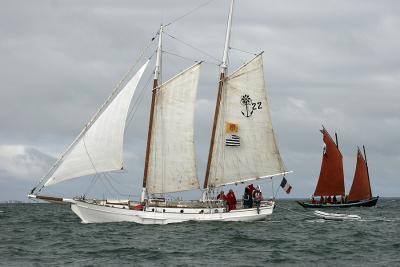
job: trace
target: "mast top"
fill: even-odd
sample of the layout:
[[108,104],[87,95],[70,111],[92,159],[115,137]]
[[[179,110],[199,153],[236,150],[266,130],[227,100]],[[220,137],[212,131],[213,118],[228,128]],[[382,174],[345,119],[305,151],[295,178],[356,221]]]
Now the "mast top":
[[221,73],[227,74],[226,73],[226,72],[228,65],[228,54],[230,46],[231,29],[232,21],[233,8],[234,4],[234,0],[231,0],[229,16],[228,17],[228,21],[226,35],[224,50],[223,58],[221,66]]
[[159,33],[159,37],[157,51],[156,58],[156,62],[154,74],[154,80],[156,80],[159,82],[161,81],[159,81],[161,74],[161,66],[162,54],[161,56],[162,50],[162,41],[163,27],[164,27],[161,23]]

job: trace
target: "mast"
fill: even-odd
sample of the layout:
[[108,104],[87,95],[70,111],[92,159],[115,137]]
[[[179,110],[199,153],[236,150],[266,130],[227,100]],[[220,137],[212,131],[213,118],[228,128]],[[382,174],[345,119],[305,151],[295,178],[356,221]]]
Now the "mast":
[[232,17],[233,12],[234,0],[231,0],[229,16],[228,17],[228,21],[226,34],[224,50],[223,57],[218,85],[218,92],[215,110],[214,117],[213,127],[212,132],[208,159],[206,172],[204,184],[203,188],[208,188],[208,183],[210,171],[212,157],[212,153],[214,148],[215,137],[217,124],[219,113],[220,105],[222,94],[222,89],[224,80],[227,73],[228,61],[228,56],[231,33]]
[[339,149],[338,137],[336,131],[335,133],[336,147]]
[[141,201],[142,203],[144,201],[146,192],[146,186],[148,173],[148,169],[150,154],[150,148],[152,136],[152,132],[154,115],[154,111],[156,92],[156,88],[158,87],[159,81],[161,74],[162,45],[162,41],[163,25],[161,25],[159,32],[159,40],[157,50],[156,61],[153,84],[151,104],[150,113],[148,133],[146,151],[145,162],[143,180],[142,188]]
[[365,146],[363,144],[363,149],[365,161],[367,173],[368,179],[369,190],[372,198],[372,195],[373,197],[370,183],[369,171],[367,159]]

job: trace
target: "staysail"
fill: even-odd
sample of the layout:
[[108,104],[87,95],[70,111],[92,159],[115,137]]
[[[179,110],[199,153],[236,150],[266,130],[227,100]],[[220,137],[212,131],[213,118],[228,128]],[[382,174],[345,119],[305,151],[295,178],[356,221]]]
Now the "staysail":
[[157,88],[155,103],[154,119],[152,131],[153,135],[151,139],[146,188],[148,193],[152,194],[159,193],[177,192],[199,188],[196,170],[194,143],[194,116],[197,88],[200,72],[200,62],[177,75]]
[[43,186],[47,186],[78,177],[109,171],[120,170],[123,168],[123,142],[126,120],[132,97],[139,82],[147,66],[149,61],[147,61],[124,87],[120,91],[115,91],[103,106],[93,118],[85,127],[80,134],[44,178],[42,182]]
[[342,158],[342,156],[337,146],[324,127],[321,131],[322,135],[323,133],[324,149],[323,156],[318,184],[314,193],[314,196],[324,196],[343,195],[345,194],[344,177]]
[[358,148],[356,168],[353,181],[351,189],[347,199],[347,201],[351,202],[354,201],[366,200],[371,199],[372,195],[370,187],[370,183],[367,168],[366,162],[360,150]]
[[223,185],[256,179],[285,173],[285,168],[276,143],[270,115],[264,78],[263,63],[262,53],[260,54],[226,78],[223,83],[222,94],[219,110],[219,114],[216,126],[215,139],[211,157],[210,170],[207,187],[217,187]]

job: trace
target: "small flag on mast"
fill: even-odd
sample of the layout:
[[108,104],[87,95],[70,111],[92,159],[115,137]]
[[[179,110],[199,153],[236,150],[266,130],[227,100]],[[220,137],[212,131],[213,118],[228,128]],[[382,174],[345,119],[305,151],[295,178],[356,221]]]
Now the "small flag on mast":
[[284,176],[280,185],[287,194],[289,194],[291,191],[292,187],[287,181],[285,177]]

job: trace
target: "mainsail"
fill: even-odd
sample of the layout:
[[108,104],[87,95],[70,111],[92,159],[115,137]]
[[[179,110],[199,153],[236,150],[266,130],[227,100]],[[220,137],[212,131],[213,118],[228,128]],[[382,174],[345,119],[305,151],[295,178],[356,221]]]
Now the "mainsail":
[[324,127],[321,131],[322,135],[323,133],[324,149],[323,156],[318,184],[314,193],[314,196],[324,196],[343,195],[345,194],[344,177],[342,158],[342,156],[337,146]]
[[269,110],[265,83],[264,79],[263,62],[262,54],[260,54],[226,78],[223,83],[222,94],[219,110],[219,114],[216,126],[215,139],[211,157],[210,170],[207,187],[216,187],[227,184],[251,180],[285,173],[285,168],[276,144]]
[[194,189],[198,189],[199,187],[196,171],[194,144],[194,120],[195,102],[200,71],[200,64],[196,64],[182,72],[160,86],[156,89],[155,108],[150,151],[146,188],[148,193],[161,193],[176,192]]
[[123,169],[123,142],[126,120],[132,98],[136,88],[147,66],[149,61],[147,61],[127,84],[120,90],[114,92],[108,100],[89,123],[85,127],[76,139],[44,178],[42,182],[44,186],[52,185],[60,182],[78,177],[104,172],[119,170]]
[[356,167],[352,186],[350,192],[348,196],[347,201],[351,202],[354,201],[366,200],[371,199],[372,195],[370,187],[370,183],[368,173],[366,162],[359,148],[358,150]]

